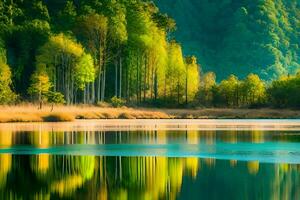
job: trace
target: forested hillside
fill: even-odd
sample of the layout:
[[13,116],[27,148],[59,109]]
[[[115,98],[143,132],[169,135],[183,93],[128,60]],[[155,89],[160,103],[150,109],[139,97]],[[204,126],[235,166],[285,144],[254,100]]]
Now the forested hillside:
[[192,56],[183,57],[181,46],[174,40],[168,40],[167,36],[174,28],[175,24],[173,20],[159,12],[158,8],[151,1],[133,0],[104,1],[100,0],[12,0],[6,1],[0,0],[0,76],[0,98],[2,104],[14,101],[18,94],[18,99],[23,100],[35,99],[40,102],[49,101],[56,103],[66,102],[67,104],[80,103],[97,103],[114,97],[136,103],[160,101],[181,104],[193,100],[198,90],[199,82],[199,69],[196,58]]
[[196,54],[204,71],[212,71],[216,72],[218,80],[225,78],[232,73],[243,78],[249,73],[258,73],[263,79],[268,80],[283,75],[295,73],[300,67],[300,1],[298,0],[155,0],[162,11],[167,13],[176,20],[178,28],[175,35],[178,40],[183,44],[184,49],[184,53],[188,54],[192,52]]
[[[181,105],[206,106],[241,107],[259,106],[300,107],[299,91],[300,87],[299,43],[300,39],[299,5],[298,0],[200,0],[162,0],[158,1],[138,0],[31,0],[0,0],[0,104],[8,104],[22,102],[42,103],[61,104],[95,104],[106,101],[118,106],[126,104],[131,105],[176,106]],[[175,20],[163,12],[169,13]],[[160,5],[161,11],[155,4]],[[200,77],[200,70],[204,71]]]

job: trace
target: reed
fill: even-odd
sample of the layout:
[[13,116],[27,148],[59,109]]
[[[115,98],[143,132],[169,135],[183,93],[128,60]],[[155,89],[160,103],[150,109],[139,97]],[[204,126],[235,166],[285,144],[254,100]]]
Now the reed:
[[30,105],[4,106],[0,106],[0,123],[11,122],[40,122],[44,121],[49,122],[72,121],[76,119],[166,119],[171,117],[167,114],[159,111],[153,111],[141,109],[135,109],[123,107],[121,108],[114,108],[94,106],[79,105],[77,106],[59,106],[55,107],[53,111],[50,105],[48,106],[44,106],[43,109],[38,109],[38,106],[28,104]]
[[40,110],[37,105],[27,104],[29,105],[5,106],[0,106],[0,122],[36,122],[49,121],[53,122],[66,121],[72,121],[76,119],[169,119],[173,118],[184,119],[280,119],[280,118],[284,119],[293,118],[300,119],[300,110],[274,109],[224,109],[220,108],[202,109],[168,109],[146,108],[126,108],[128,107],[117,108],[81,105],[75,106],[56,106],[52,112],[51,105],[45,106]]

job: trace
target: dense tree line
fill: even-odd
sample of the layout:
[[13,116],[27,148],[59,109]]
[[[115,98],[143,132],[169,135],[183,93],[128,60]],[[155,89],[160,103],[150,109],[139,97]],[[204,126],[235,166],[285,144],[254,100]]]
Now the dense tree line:
[[181,104],[193,101],[198,89],[199,79],[199,68],[195,57],[184,57],[179,43],[167,36],[175,29],[175,21],[160,12],[157,7],[150,1],[134,0],[127,1],[75,0],[68,0],[52,1],[42,0],[26,1],[20,0],[4,1],[0,0],[0,35],[1,41],[1,77],[5,77],[3,90],[1,103],[6,103],[13,100],[12,89],[17,94],[21,100],[28,100],[28,93],[35,100],[42,102],[49,101],[57,103],[64,101],[68,104],[81,103],[95,103],[107,100],[114,96],[134,103],[163,102]]
[[[74,104],[80,103],[91,104],[112,100],[118,105],[126,101],[132,104],[179,105],[191,104],[208,106],[237,107],[271,106],[282,107],[300,107],[298,95],[300,90],[299,75],[284,75],[288,73],[295,74],[299,66],[298,56],[299,30],[298,4],[294,0],[287,2],[282,0],[253,2],[247,1],[215,4],[207,1],[200,2],[203,15],[211,14],[211,19],[215,19],[216,12],[223,8],[227,9],[234,7],[234,17],[224,18],[222,22],[212,24],[200,21],[201,31],[196,34],[209,34],[213,38],[203,37],[211,41],[210,45],[218,46],[215,34],[221,35],[222,41],[222,49],[211,51],[205,40],[199,45],[206,49],[206,53],[201,52],[200,61],[204,66],[223,66],[221,78],[217,80],[216,75],[210,71],[200,77],[200,67],[195,56],[184,56],[181,45],[173,39],[173,32],[176,28],[175,20],[162,13],[151,1],[135,0],[102,1],[98,0],[39,0],[29,1],[17,0],[5,1],[1,0],[0,8],[0,103],[5,104],[22,100],[39,102],[40,108],[44,102]],[[206,56],[211,53],[217,56],[214,62],[208,63]],[[228,66],[235,67],[237,76],[231,75],[226,79],[221,79],[233,70]],[[277,78],[266,82],[266,75]],[[249,75],[246,69],[250,65],[256,68],[251,68]],[[226,30],[226,38],[222,39],[224,32],[219,30]],[[207,10],[208,5],[214,5],[212,10]],[[230,45],[235,44],[234,48]]]
[[300,108],[300,98],[299,94],[300,88],[300,72],[295,75],[283,76],[271,82],[265,82],[257,74],[249,74],[245,79],[239,80],[235,75],[230,75],[227,79],[223,80],[219,83],[216,82],[216,75],[210,71],[202,76],[199,92],[199,103],[205,106],[228,107],[236,108],[241,107],[249,108],[254,107],[264,107],[268,106],[280,108],[284,108],[288,107],[293,108]]
[[204,71],[212,71],[216,72],[219,81],[225,78],[231,74],[235,74],[240,78],[244,78],[250,73],[255,73],[265,80],[270,80],[274,78],[278,78],[283,75],[293,74],[300,67],[299,63],[300,49],[299,45],[300,37],[300,4],[299,0],[200,0],[155,0],[163,12],[166,12],[176,19],[178,30],[175,35],[178,40],[184,44],[184,49],[185,53],[195,52]]

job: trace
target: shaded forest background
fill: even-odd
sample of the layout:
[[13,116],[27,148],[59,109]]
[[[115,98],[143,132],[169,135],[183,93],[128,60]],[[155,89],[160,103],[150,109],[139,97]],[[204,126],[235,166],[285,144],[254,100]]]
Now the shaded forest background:
[[236,74],[239,78],[243,78],[250,73],[255,73],[265,80],[277,78],[283,75],[292,74],[299,69],[300,43],[300,5],[299,0],[155,0],[162,11],[167,13],[176,20],[178,29],[174,34],[178,41],[183,44],[184,53],[188,54],[192,52],[196,55],[204,71],[212,71],[216,72],[218,80],[224,79],[231,74]]

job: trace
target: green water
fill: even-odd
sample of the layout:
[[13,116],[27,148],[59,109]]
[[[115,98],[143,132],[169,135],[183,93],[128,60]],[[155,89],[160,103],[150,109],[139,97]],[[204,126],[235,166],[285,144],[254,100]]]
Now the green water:
[[0,199],[185,199],[300,199],[300,130],[221,130],[121,130],[107,131],[69,129],[65,131],[41,128],[36,130],[24,131],[17,129],[2,128],[0,132]]

